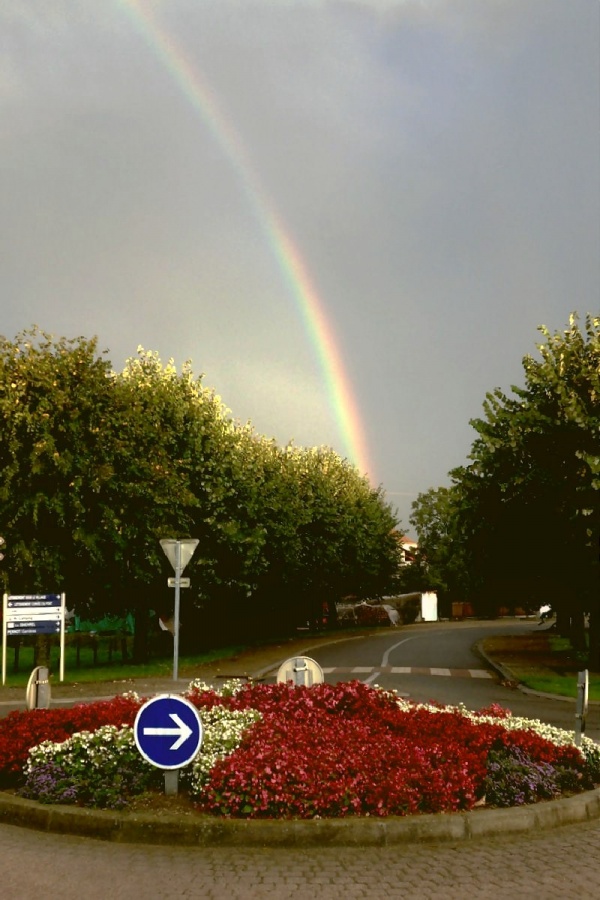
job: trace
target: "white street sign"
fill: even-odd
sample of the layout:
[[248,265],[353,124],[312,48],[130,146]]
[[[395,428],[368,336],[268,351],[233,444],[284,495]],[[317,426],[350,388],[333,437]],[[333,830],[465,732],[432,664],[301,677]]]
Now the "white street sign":
[[6,622],[17,622],[40,621],[46,622],[49,621],[61,621],[62,616],[59,612],[54,611],[50,612],[42,611],[33,611],[29,612],[25,611],[12,612],[9,610],[6,617]]
[[[191,583],[189,577],[179,578],[179,584],[180,588],[189,588]],[[172,588],[176,587],[176,577],[168,577],[168,587]]]

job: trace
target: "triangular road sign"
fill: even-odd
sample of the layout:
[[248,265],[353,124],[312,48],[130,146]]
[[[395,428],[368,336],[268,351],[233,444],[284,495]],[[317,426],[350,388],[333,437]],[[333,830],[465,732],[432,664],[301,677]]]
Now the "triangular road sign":
[[165,554],[169,560],[175,572],[177,572],[177,546],[180,545],[180,570],[179,574],[183,573],[185,568],[192,557],[199,543],[199,539],[183,539],[179,540],[171,539],[161,539],[160,544]]

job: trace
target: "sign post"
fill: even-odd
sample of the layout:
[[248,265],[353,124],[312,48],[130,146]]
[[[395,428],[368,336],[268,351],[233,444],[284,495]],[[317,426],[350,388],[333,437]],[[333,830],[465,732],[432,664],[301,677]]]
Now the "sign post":
[[178,770],[192,761],[199,751],[202,743],[203,731],[199,713],[190,701],[177,695],[165,694],[150,699],[139,709],[134,724],[134,738],[139,752],[150,764],[164,770],[165,782],[165,794],[177,794]]
[[[194,553],[199,541],[198,539],[163,539],[159,542],[165,554],[171,563],[175,572],[175,578],[172,583],[175,589],[175,594],[173,628],[174,642],[173,671],[173,678],[175,682],[178,678],[179,632],[180,594],[183,579],[180,577]],[[187,587],[190,579],[185,579]],[[171,579],[169,579],[169,587],[171,584]]]
[[60,681],[64,681],[65,617],[65,593],[61,594],[27,595],[12,595],[4,594],[3,601],[3,644],[2,685],[6,680],[6,643],[7,637],[16,636],[46,634],[60,634]]

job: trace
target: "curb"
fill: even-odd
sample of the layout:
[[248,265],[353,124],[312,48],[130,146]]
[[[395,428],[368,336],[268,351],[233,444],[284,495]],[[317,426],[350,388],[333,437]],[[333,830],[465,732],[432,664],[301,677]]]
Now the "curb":
[[[509,667],[502,663],[499,663],[489,656],[483,649],[482,645],[485,639],[475,644],[476,652],[506,681],[512,682],[521,693],[545,699],[554,700],[575,704],[578,700],[574,697],[570,697],[536,690],[528,687],[521,682],[519,680]],[[600,706],[600,701],[590,701],[587,706]]]
[[532,829],[545,830],[600,818],[600,788],[568,798],[543,802],[525,807],[505,809],[481,809],[459,813],[441,813],[418,816],[380,818],[249,820],[221,819],[204,816],[182,816],[119,812],[46,805],[0,792],[0,822],[42,831],[80,836],[112,842],[211,847],[294,847],[353,846],[368,847],[429,842],[464,841],[485,837],[523,833]]

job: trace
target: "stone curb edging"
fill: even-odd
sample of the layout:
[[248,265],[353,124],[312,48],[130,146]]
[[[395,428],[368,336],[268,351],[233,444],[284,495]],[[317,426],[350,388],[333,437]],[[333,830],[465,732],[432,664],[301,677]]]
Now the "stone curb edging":
[[119,812],[42,804],[0,792],[0,822],[60,834],[69,834],[113,842],[209,847],[264,847],[383,846],[412,843],[468,840],[495,835],[508,835],[578,823],[600,818],[600,788],[570,797],[511,809],[480,809],[458,813],[444,813],[383,818],[354,817],[345,819],[275,820],[247,820],[221,819],[198,815],[182,816]]
[[[527,695],[575,704],[578,698],[544,692],[529,688],[520,681],[510,668],[503,663],[499,663],[489,656],[483,648],[484,639],[475,644],[475,648],[477,652],[488,664],[492,668],[506,681],[512,682],[519,691]],[[600,701],[590,701],[588,703],[588,707],[600,706]]]

